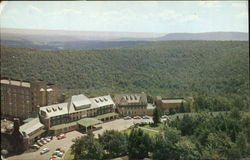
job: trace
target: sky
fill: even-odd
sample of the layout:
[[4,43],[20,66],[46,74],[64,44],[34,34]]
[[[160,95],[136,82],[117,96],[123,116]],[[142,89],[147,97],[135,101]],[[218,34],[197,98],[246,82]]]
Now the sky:
[[248,32],[248,1],[162,1],[91,1],[35,1],[5,1],[0,4],[0,16],[1,28],[41,29],[58,30],[96,31],[108,31],[131,32],[153,32],[162,33],[185,32],[202,32],[225,31],[231,31]]

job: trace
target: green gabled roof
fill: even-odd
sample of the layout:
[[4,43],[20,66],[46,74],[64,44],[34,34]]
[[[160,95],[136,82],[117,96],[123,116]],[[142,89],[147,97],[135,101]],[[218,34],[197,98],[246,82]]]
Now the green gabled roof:
[[82,119],[77,121],[78,124],[85,127],[93,126],[99,124],[103,123],[103,122],[97,119],[93,118],[84,118]]

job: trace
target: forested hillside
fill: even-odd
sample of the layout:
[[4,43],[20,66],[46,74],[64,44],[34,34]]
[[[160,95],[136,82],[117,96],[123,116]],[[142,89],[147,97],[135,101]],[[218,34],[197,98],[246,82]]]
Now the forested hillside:
[[30,48],[48,50],[60,50],[65,49],[70,50],[75,49],[73,50],[88,49],[101,49],[119,47],[135,45],[141,43],[143,43],[143,41],[70,41],[64,42],[56,41],[43,43],[45,42],[42,42],[24,41],[17,41],[5,40],[1,40],[1,46],[7,47],[22,48]]
[[249,97],[249,47],[248,42],[236,41],[161,41],[159,42],[150,42],[134,46],[119,48],[96,50],[67,50],[47,51],[25,48],[21,49],[15,48],[1,48],[1,76],[24,80],[43,79],[49,82],[57,84],[61,88],[68,94],[74,94],[82,92],[90,96],[126,92],[145,92],[152,95],[159,95],[172,97],[179,96],[190,96],[198,94],[208,95],[235,96],[235,95]]

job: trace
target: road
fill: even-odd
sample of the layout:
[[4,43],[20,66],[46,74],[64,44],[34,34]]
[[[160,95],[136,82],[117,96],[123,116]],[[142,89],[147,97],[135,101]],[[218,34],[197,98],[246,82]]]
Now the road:
[[[77,131],[74,131],[66,133],[66,138],[59,140],[57,140],[55,136],[53,139],[53,140],[43,146],[38,150],[34,152],[27,153],[23,153],[23,154],[10,157],[6,158],[9,160],[49,160],[55,150],[60,147],[61,148],[66,151],[68,150],[73,143],[72,140],[76,138],[77,137],[85,135]],[[148,119],[133,119],[127,120],[121,119],[117,119],[113,121],[107,122],[102,124],[102,129],[98,130],[93,132],[96,137],[98,137],[98,134],[102,134],[105,130],[112,130],[112,129],[120,131],[128,128],[134,124],[134,123],[147,122],[152,122],[152,118]],[[49,148],[50,150],[51,151],[40,156],[40,153],[43,148]]]

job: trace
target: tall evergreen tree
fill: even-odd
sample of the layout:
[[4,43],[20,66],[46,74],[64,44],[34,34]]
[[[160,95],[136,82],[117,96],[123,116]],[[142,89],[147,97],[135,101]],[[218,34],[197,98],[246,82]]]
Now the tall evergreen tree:
[[156,107],[153,111],[153,119],[154,125],[158,125],[156,124],[160,123],[160,117],[159,112],[157,108]]
[[148,153],[150,149],[150,143],[149,136],[146,134],[140,129],[132,129],[132,130],[129,137],[129,143],[128,147],[129,155],[129,159],[133,159],[131,160],[138,159],[142,159],[148,157]]

